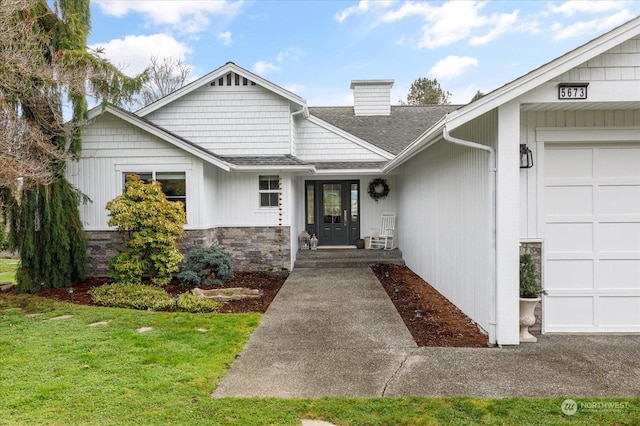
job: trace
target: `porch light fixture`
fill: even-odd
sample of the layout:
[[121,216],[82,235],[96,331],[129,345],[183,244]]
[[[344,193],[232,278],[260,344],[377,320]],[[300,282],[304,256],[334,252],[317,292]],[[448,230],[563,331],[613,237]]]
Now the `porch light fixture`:
[[520,144],[520,167],[521,169],[525,169],[532,168],[534,164],[533,159],[532,151],[525,145],[527,144]]
[[299,245],[299,250],[309,250],[310,248],[310,236],[307,232],[303,230],[299,235],[298,239]]
[[318,238],[317,238],[314,233],[310,240],[310,246],[311,250],[317,250],[318,248]]

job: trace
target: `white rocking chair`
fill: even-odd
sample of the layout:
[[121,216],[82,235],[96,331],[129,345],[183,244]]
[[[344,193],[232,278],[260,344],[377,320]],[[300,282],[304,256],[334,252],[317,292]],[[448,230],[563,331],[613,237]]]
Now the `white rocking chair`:
[[390,250],[394,249],[394,240],[393,240],[395,228],[396,214],[394,213],[382,213],[381,218],[381,223],[380,228],[371,228],[371,249],[379,249]]

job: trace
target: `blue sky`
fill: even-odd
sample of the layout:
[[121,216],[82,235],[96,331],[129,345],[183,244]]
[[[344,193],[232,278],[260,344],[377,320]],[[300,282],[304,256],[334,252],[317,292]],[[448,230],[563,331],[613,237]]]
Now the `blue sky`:
[[130,75],[147,67],[151,56],[179,58],[192,68],[191,78],[195,79],[230,61],[304,97],[310,106],[352,104],[351,79],[393,79],[392,104],[405,99],[411,83],[419,77],[437,78],[442,88],[452,93],[451,103],[467,103],[478,90],[486,93],[569,51],[640,14],[640,1],[292,1],[247,1],[91,0],[92,32],[89,39],[90,47],[103,47],[105,56]]

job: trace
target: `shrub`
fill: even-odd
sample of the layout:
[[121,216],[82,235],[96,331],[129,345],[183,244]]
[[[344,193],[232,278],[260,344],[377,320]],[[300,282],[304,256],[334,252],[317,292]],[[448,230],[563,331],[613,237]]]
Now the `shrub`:
[[175,309],[175,301],[161,288],[149,285],[116,283],[101,286],[91,290],[91,296],[94,303],[105,306],[144,310],[167,311]]
[[216,245],[206,248],[195,248],[190,250],[187,254],[186,259],[186,263],[181,272],[176,276],[183,285],[196,286],[202,284],[206,285],[215,284],[220,284],[233,278],[232,261],[231,256],[221,247]]
[[179,298],[178,304],[178,308],[183,311],[194,313],[203,313],[214,312],[220,306],[220,302],[214,299],[206,299],[196,296],[189,292],[181,294]]
[[521,298],[536,298],[543,294],[547,294],[545,290],[538,284],[536,274],[536,268],[531,255],[529,254],[524,254],[520,256],[520,285],[519,290]]
[[179,296],[177,307],[175,300],[161,288],[151,285],[129,284],[116,283],[101,286],[91,290],[91,296],[94,303],[105,306],[143,310],[166,311],[173,311],[178,310],[193,313],[199,313],[214,312],[219,306],[220,302],[213,299],[206,299],[200,298],[190,293],[184,293]]
[[108,224],[117,227],[118,231],[129,233],[125,245],[125,250],[114,257],[109,264],[110,275],[117,283],[141,283],[143,276],[149,276],[155,285],[165,285],[169,283],[173,273],[179,270],[179,264],[184,258],[179,251],[177,242],[184,232],[183,228],[186,218],[182,202],[169,202],[161,188],[161,184],[156,181],[145,183],[136,175],[129,175],[126,181],[124,193],[106,204],[110,218]]

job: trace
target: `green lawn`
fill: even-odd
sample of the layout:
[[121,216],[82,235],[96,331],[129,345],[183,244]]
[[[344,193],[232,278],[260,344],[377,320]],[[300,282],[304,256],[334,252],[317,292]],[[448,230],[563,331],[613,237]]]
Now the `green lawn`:
[[15,282],[15,275],[19,260],[15,259],[0,259],[0,282]]
[[[260,315],[162,313],[79,306],[57,302],[28,295],[12,296],[0,294],[0,425],[71,424],[130,425],[165,424],[196,425],[282,425],[299,424],[301,418],[320,419],[342,425],[526,424],[640,424],[640,398],[601,400],[575,399],[579,402],[610,403],[583,410],[572,416],[564,416],[559,408],[564,398],[543,399],[405,398],[380,398],[366,399],[344,398],[305,399],[241,398],[212,399],[210,395],[258,323]],[[138,333],[139,327],[154,327],[150,332]],[[72,315],[69,319],[51,320],[60,315]],[[88,326],[99,321],[108,321],[108,325]]]

